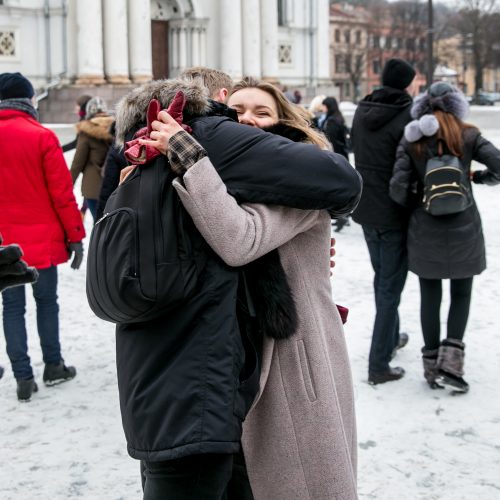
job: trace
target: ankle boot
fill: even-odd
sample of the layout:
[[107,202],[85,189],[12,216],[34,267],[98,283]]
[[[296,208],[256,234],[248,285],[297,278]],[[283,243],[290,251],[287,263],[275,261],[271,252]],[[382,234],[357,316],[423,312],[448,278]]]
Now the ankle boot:
[[437,367],[438,353],[438,349],[429,350],[424,348],[421,349],[424,372],[424,377],[429,385],[431,389],[442,389],[445,388],[436,381],[439,377],[439,372]]
[[453,339],[446,339],[441,342],[438,355],[437,366],[440,377],[440,381],[443,385],[448,386],[455,391],[465,393],[469,390],[469,386],[466,381],[462,378],[464,374],[464,352],[465,344],[459,340]]

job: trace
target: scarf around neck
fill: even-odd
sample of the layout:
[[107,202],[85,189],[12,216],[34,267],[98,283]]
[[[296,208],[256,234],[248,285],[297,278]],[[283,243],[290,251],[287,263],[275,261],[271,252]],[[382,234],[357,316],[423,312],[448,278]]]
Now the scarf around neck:
[[30,115],[36,120],[38,120],[38,113],[32,103],[31,99],[27,98],[11,98],[0,101],[0,110],[15,110],[24,112]]

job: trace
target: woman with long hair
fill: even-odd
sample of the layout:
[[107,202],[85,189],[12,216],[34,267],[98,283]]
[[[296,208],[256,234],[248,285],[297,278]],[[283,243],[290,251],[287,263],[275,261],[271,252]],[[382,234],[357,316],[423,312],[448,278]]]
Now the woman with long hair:
[[[467,392],[469,387],[464,378],[464,335],[469,314],[473,277],[481,273],[486,267],[485,248],[480,216],[472,194],[471,183],[494,185],[500,183],[500,151],[482,136],[477,128],[463,121],[468,112],[468,104],[462,93],[446,82],[436,82],[420,97],[416,99],[411,111],[414,120],[406,126],[404,137],[398,148],[397,157],[390,185],[390,195],[397,202],[412,209],[408,232],[409,269],[419,277],[421,298],[421,323],[424,340],[423,354],[424,376],[431,388],[436,389],[446,385],[459,392]],[[440,309],[442,298],[442,282],[449,278],[451,300],[448,316],[446,337],[441,341],[440,322]],[[472,159],[486,165],[486,170],[471,171]],[[454,182],[446,178],[452,171],[459,172],[462,179]],[[445,177],[429,183],[431,176],[437,173]],[[456,200],[463,200],[462,206],[456,208]]]
[[347,135],[348,130],[347,129],[344,118],[339,108],[336,98],[332,97],[326,97],[322,103],[322,109],[325,114],[325,119],[323,122],[321,129],[331,143],[335,152],[340,154],[347,158],[348,158]]
[[[323,498],[356,500],[356,433],[352,382],[341,317],[333,301],[329,274],[330,242],[330,215],[325,211],[310,211],[257,204],[238,204],[227,190],[209,159],[205,157],[190,166],[174,184],[185,207],[208,244],[230,266],[243,266],[245,286],[254,302],[257,328],[253,330],[252,342],[259,347],[258,357],[261,368],[260,389],[244,422],[242,445],[252,492],[255,499]],[[303,115],[270,83],[247,79],[235,84],[227,103],[235,110],[241,123],[323,148],[329,148],[323,135],[312,129]],[[172,166],[180,154],[176,145],[188,143],[202,152],[201,146],[164,112],[158,116],[163,123],[153,122],[153,128],[170,137],[168,154]],[[256,276],[253,264],[263,258],[272,260],[268,276]],[[271,290],[279,291],[281,310],[271,308],[268,301],[277,299]],[[272,336],[266,333],[270,329],[279,330],[281,334]],[[304,176],[308,176],[308,165],[304,165]],[[273,169],[273,158],[269,158],[269,168]]]

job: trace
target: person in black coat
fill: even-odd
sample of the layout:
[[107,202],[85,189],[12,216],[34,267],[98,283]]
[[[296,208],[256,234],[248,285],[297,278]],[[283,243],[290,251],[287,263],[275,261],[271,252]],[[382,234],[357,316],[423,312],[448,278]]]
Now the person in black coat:
[[[332,145],[334,151],[348,159],[348,147],[347,142],[348,128],[346,127],[344,118],[339,108],[337,100],[333,97],[326,97],[322,102],[322,110],[325,114],[324,122],[322,120],[321,129],[327,138]],[[349,224],[349,217],[341,217],[331,224],[336,226],[335,232],[340,232],[344,226]]]
[[354,116],[351,132],[356,168],[363,178],[364,185],[361,200],[352,217],[355,222],[361,224],[375,274],[374,285],[376,312],[369,358],[368,383],[375,384],[401,379],[405,371],[399,367],[392,368],[389,364],[397,349],[405,345],[409,337],[399,331],[398,309],[407,274],[407,262],[406,239],[408,212],[389,197],[389,185],[397,150],[405,125],[411,120],[410,113],[412,98],[405,89],[411,85],[416,71],[406,62],[400,59],[389,59],[385,65],[382,75],[382,87],[367,96],[359,103]]
[[[500,151],[482,136],[477,128],[462,121],[468,113],[468,104],[462,93],[448,83],[438,82],[433,84],[425,94],[416,100],[412,108],[412,116],[416,119],[407,125],[404,138],[399,146],[393,174],[390,184],[390,195],[398,203],[412,209],[408,232],[409,269],[419,276],[421,296],[421,321],[424,340],[423,356],[424,376],[432,388],[440,388],[442,383],[464,393],[469,389],[463,377],[464,346],[463,339],[469,313],[473,276],[481,273],[486,267],[485,247],[480,216],[472,194],[470,182],[491,185],[500,184]],[[441,215],[431,215],[424,204],[424,181],[428,159],[447,154],[459,158],[470,200],[468,207],[458,212]],[[450,279],[451,300],[448,318],[446,338],[440,342],[440,311],[443,279]],[[484,170],[471,171],[472,160],[482,163],[488,167]]]
[[[106,203],[111,194],[119,184],[121,170],[126,167],[128,163],[122,147],[118,146],[113,142],[108,151],[104,165],[104,173],[96,211],[95,221],[97,221],[103,216]],[[116,129],[115,131],[116,122],[113,122],[110,128],[110,134],[115,137]]]
[[[206,256],[205,265],[200,270],[199,287],[195,294],[175,311],[145,323],[116,325],[118,383],[122,418],[130,455],[146,464],[146,478],[155,479],[154,472],[168,465],[189,479],[199,470],[210,482],[227,481],[233,459],[238,460],[243,421],[257,392],[259,376],[258,345],[249,337],[248,327],[255,322],[254,305],[240,269],[228,266],[209,248],[186,213],[189,236],[197,250]],[[152,98],[158,98],[165,109],[179,90],[183,90],[187,100],[183,117],[194,136],[206,150],[231,194],[238,200],[314,209],[329,208],[334,215],[344,215],[354,209],[360,197],[361,181],[356,172],[343,157],[309,144],[303,144],[237,123],[237,113],[219,102],[209,101],[199,79],[150,82],[134,90],[122,100],[117,109],[117,140],[123,140],[127,132],[144,124],[147,105]],[[148,499],[164,498],[161,484],[156,497],[152,492],[152,481],[147,489]],[[304,164],[309,168],[304,176]]]
[[326,113],[325,120],[323,121],[321,129],[324,133],[332,145],[335,152],[343,156],[348,160],[347,139],[347,128],[345,124],[345,120],[339,108],[337,101],[334,97],[326,97],[322,102],[322,108],[324,113]]

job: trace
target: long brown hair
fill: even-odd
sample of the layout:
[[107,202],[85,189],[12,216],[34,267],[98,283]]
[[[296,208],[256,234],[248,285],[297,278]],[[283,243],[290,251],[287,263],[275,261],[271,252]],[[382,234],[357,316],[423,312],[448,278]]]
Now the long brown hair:
[[316,131],[310,126],[310,122],[306,119],[307,112],[298,106],[289,102],[284,94],[275,86],[268,82],[258,80],[251,77],[246,77],[235,84],[230,92],[230,96],[240,90],[250,88],[257,88],[269,94],[275,101],[278,113],[279,122],[283,124],[299,130],[303,132],[307,138],[307,142],[315,144],[324,149],[332,149],[324,135]]
[[[464,145],[463,136],[463,130],[470,128],[475,128],[474,126],[464,122],[452,114],[441,110],[435,110],[433,113],[439,124],[439,128],[435,135],[435,138],[438,144],[438,154],[443,155],[443,143],[452,155],[462,158],[464,153],[463,149]],[[417,156],[422,157],[425,153],[425,147],[428,137],[423,138],[414,144]]]

